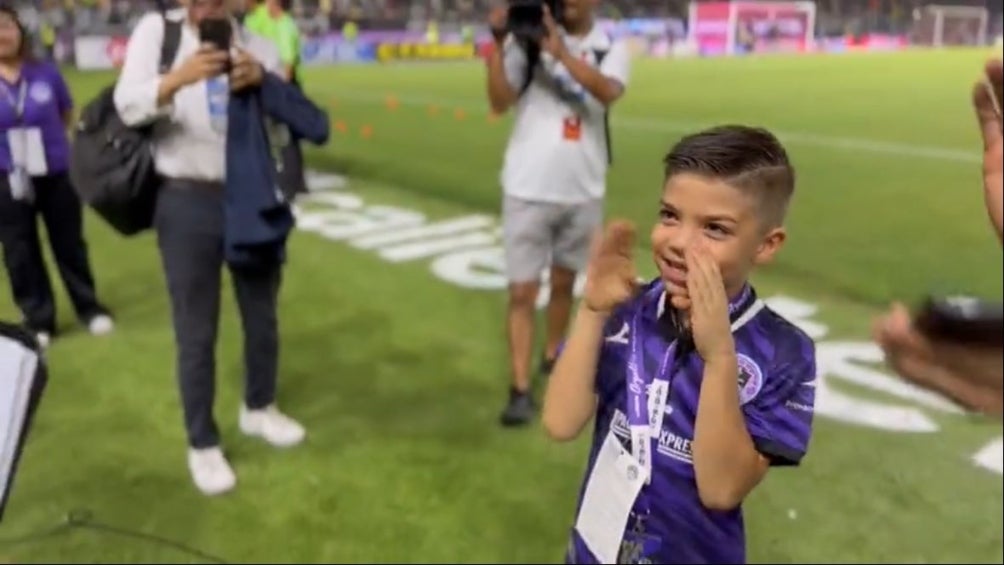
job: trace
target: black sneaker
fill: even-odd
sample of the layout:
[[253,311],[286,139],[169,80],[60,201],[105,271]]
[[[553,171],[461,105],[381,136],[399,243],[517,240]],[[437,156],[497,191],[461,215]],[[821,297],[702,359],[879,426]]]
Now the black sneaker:
[[530,422],[533,417],[535,410],[533,400],[529,392],[521,392],[514,388],[510,390],[509,402],[500,417],[501,425],[508,427],[512,427],[524,425]]

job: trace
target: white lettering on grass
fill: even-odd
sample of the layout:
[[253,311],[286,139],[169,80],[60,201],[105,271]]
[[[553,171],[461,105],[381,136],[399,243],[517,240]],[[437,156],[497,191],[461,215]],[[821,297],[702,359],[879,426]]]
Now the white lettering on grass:
[[[312,190],[324,189],[303,196],[294,208],[299,230],[317,234],[329,240],[343,241],[354,248],[373,252],[388,262],[429,261],[432,274],[447,283],[465,289],[503,291],[507,285],[504,269],[504,256],[496,219],[483,215],[469,215],[431,222],[420,211],[390,206],[367,205],[359,196],[345,190],[348,184],[341,176],[312,173],[308,178]],[[816,341],[818,373],[815,414],[832,420],[891,432],[930,433],[940,430],[938,424],[927,412],[958,413],[959,409],[937,396],[892,377],[876,367],[883,361],[881,350],[871,341],[826,341],[830,328],[817,319],[818,306],[788,296],[774,296],[765,300],[770,307],[799,327]],[[998,439],[980,450],[971,460],[981,467],[1002,475],[1002,441]],[[548,273],[544,272],[538,307],[546,306],[549,298]],[[575,285],[575,295],[580,297],[586,280],[580,274]],[[870,391],[869,399],[853,392],[855,387]]]
[[977,465],[988,470],[1004,475],[1004,437],[994,440],[985,446],[973,456],[973,462]]

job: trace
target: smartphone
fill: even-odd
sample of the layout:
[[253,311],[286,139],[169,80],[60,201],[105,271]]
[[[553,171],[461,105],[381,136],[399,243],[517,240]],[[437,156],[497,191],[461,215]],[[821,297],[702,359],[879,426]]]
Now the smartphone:
[[[229,53],[232,44],[233,28],[229,20],[220,18],[208,19],[200,20],[199,29],[200,42],[205,43],[210,43],[219,49]],[[226,67],[229,71],[229,60]]]
[[992,302],[969,296],[945,296],[943,297],[928,297],[915,315],[914,322],[919,331],[928,337],[937,340],[965,344],[1004,347],[1004,303]]

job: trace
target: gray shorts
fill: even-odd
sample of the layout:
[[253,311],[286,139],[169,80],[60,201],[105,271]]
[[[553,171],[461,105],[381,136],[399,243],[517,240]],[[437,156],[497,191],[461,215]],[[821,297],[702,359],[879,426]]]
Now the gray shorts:
[[564,204],[528,201],[506,195],[503,200],[502,218],[507,280],[515,283],[539,281],[544,270],[549,266],[558,266],[579,273],[586,267],[592,236],[602,223],[603,201],[598,199],[578,204]]

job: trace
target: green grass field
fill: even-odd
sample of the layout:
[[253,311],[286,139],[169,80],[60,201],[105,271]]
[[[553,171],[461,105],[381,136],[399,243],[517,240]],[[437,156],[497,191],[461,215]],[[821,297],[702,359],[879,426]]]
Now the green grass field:
[[[307,72],[308,90],[331,111],[332,142],[308,154],[314,170],[347,176],[349,182],[303,202],[282,296],[281,404],[309,427],[307,444],[278,453],[236,433],[236,411],[241,392],[240,335],[229,287],[221,328],[217,413],[239,478],[238,491],[216,500],[199,496],[188,480],[165,289],[152,237],[121,239],[91,215],[87,230],[101,293],[117,314],[119,331],[107,339],[92,338],[75,326],[66,299],[59,298],[67,334],[50,349],[52,380],[0,532],[0,562],[205,562],[203,558],[152,541],[81,529],[12,544],[14,538],[56,526],[71,509],[87,509],[102,523],[177,540],[226,561],[306,562],[556,562],[562,558],[588,441],[556,446],[537,429],[503,430],[495,423],[508,385],[502,322],[504,303],[497,263],[498,172],[509,122],[488,120],[480,64],[323,67]],[[960,291],[1001,298],[1002,253],[986,222],[980,187],[979,142],[967,95],[988,50],[786,58],[636,61],[627,96],[614,110],[615,164],[609,179],[608,215],[629,217],[644,228],[655,219],[663,152],[684,132],[724,121],[767,125],[783,135],[798,169],[799,189],[790,218],[790,241],[777,264],[757,276],[759,290],[818,336],[822,377],[815,437],[802,468],[773,472],[746,505],[750,558],[756,562],[1002,563],[1002,477],[985,465],[1000,465],[1000,425],[965,416],[885,375],[867,335],[871,319],[892,298],[916,299],[930,291]],[[463,219],[475,223],[484,214],[489,225],[432,239],[410,237],[405,226]],[[112,76],[69,74],[78,102],[88,98]],[[0,318],[18,318],[5,290],[0,295]],[[316,187],[343,179],[315,177]]]

